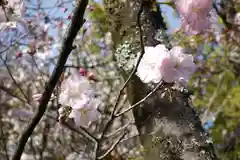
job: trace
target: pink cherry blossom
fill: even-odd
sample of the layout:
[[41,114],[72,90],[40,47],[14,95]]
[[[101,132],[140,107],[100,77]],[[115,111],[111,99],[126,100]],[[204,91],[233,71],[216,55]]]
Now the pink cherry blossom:
[[16,57],[18,58],[22,57],[22,53],[20,52],[16,52]]
[[182,24],[181,26],[184,31],[190,34],[197,34],[202,32],[210,26],[208,14],[212,7],[212,0],[175,0],[177,10],[179,13],[181,17]]
[[80,67],[79,69],[79,73],[83,76],[86,76],[87,72],[85,68]]
[[184,49],[178,46],[174,47],[169,52],[164,45],[160,44],[155,47],[145,47],[145,53],[139,65],[136,73],[139,77],[144,83],[148,83],[150,82],[157,83],[163,80],[170,83],[173,82],[178,82],[182,84],[182,85],[186,85],[186,83],[192,74],[194,73],[196,66],[193,60],[193,56],[189,54],[184,54]]
[[162,79],[167,82],[172,82],[177,81],[185,85],[189,78],[194,72],[196,68],[196,67],[193,61],[193,56],[189,54],[185,54],[184,51],[184,49],[178,46],[176,46],[170,50],[169,54],[163,58],[161,68],[160,66],[160,71],[162,75]]
[[205,16],[206,17],[198,17],[198,19],[190,21],[189,20],[182,17],[181,20],[181,27],[183,30],[185,32],[190,35],[195,35],[201,33],[206,30],[209,29],[210,25],[209,17]]

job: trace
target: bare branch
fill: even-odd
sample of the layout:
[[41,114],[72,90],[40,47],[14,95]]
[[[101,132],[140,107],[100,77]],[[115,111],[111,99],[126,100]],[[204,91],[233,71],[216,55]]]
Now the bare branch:
[[43,94],[36,113],[30,123],[24,131],[20,137],[18,146],[17,147],[13,156],[12,160],[20,160],[22,154],[24,150],[24,148],[29,138],[38,124],[45,112],[52,93],[64,69],[64,66],[73,48],[72,49],[73,42],[79,30],[82,26],[84,22],[83,18],[86,7],[88,3],[88,0],[81,0],[77,5],[74,12],[72,19],[67,32],[63,40],[59,58],[56,66],[51,77],[50,78],[48,83]]
[[85,137],[94,142],[97,143],[97,139],[93,136],[88,131],[82,127],[80,127],[76,128],[74,123],[70,121],[65,122],[66,121],[61,122],[61,124],[62,124],[68,128],[69,129],[84,136]]
[[127,109],[115,115],[115,117],[118,117],[122,115],[136,107],[142,103],[154,93],[158,90],[156,89],[159,89],[160,86],[163,86],[163,82],[161,80],[160,83],[158,83],[154,89],[142,99],[135,104],[130,107]]
[[100,159],[98,160],[103,159],[112,151],[113,151],[113,149],[117,146],[127,133],[126,130],[122,135],[109,149],[101,156],[97,157],[97,159]]
[[108,138],[114,135],[117,135],[115,134],[123,130],[124,130],[130,126],[131,125],[135,124],[135,122],[130,122],[125,125],[121,127],[113,132],[103,136],[105,137],[103,138]]

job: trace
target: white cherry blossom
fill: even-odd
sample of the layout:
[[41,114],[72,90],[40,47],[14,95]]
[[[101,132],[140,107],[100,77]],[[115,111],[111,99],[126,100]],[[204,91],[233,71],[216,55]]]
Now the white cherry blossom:
[[[99,119],[99,113],[97,109],[101,101],[94,97],[94,92],[93,88],[87,79],[78,73],[72,75],[62,82],[61,91],[61,92],[59,96],[59,103],[66,106],[70,106],[72,109],[69,115],[69,118],[73,118],[75,123],[77,126],[81,126],[87,128],[91,123],[91,122],[95,121]],[[63,116],[62,109],[59,112],[60,116]]]
[[87,79],[78,74],[72,74],[71,76],[66,79],[66,80],[62,82],[61,88],[61,92],[59,96],[59,103],[68,106],[74,106],[77,102],[81,94],[86,94],[90,95],[94,93],[93,92],[91,85]]
[[162,75],[159,69],[160,69],[163,58],[165,57],[168,51],[165,46],[160,44],[155,47],[145,47],[145,53],[142,58],[139,65],[136,73],[142,81],[142,82],[147,83],[151,82],[158,83],[162,79]]
[[100,102],[99,100],[92,97],[87,97],[86,95],[82,95],[82,98],[78,100],[76,104],[72,107],[72,110],[69,116],[69,117],[74,119],[74,121],[77,126],[81,126],[87,128],[91,123],[91,122],[95,121],[99,119],[100,114],[97,110],[98,106],[99,106]]

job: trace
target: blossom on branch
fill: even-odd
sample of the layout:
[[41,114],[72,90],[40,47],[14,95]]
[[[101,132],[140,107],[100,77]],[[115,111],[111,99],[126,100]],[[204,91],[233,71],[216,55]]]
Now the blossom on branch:
[[100,114],[97,110],[98,106],[99,106],[100,102],[98,99],[91,97],[89,97],[83,94],[82,96],[81,94],[81,99],[78,100],[74,106],[72,106],[72,109],[70,114],[69,117],[74,119],[76,125],[78,126],[82,126],[86,128],[90,125],[92,121],[95,121],[99,119]]
[[93,93],[93,89],[92,91],[91,85],[87,79],[78,74],[73,74],[62,82],[61,87],[61,93],[59,96],[59,100],[60,104],[62,104],[68,106],[74,106],[76,102],[76,100],[78,100],[81,94],[83,94],[92,95]]
[[139,65],[137,70],[137,74],[141,80],[145,83],[153,82],[154,83],[159,83],[162,78],[162,74],[161,74],[160,70],[162,63],[163,59],[166,55],[168,51],[164,45],[158,45],[155,47],[145,47],[145,53],[142,58]]
[[175,0],[177,10],[179,13],[181,17],[181,22],[182,22],[181,26],[184,31],[190,34],[197,34],[202,32],[210,27],[209,13],[212,7],[212,0]]
[[170,82],[177,81],[183,84],[187,82],[190,77],[194,72],[196,68],[196,65],[195,65],[193,56],[189,54],[185,54],[184,51],[184,49],[178,46],[176,46],[171,49],[165,57],[163,57],[162,64],[160,70],[160,71],[163,76],[163,80],[167,82]]
[[61,88],[61,92],[59,96],[59,103],[65,106],[70,106],[72,109],[69,115],[69,118],[73,118],[75,123],[77,126],[88,127],[91,123],[91,122],[95,121],[100,118],[99,117],[99,113],[97,109],[101,102],[96,98],[94,96],[94,92],[93,88],[88,80],[84,77],[79,74],[73,74],[62,82]]
[[162,80],[169,83],[174,82],[178,82],[184,85],[188,82],[189,77],[194,73],[196,66],[194,62],[192,61],[194,60],[192,55],[186,54],[184,53],[184,49],[178,46],[177,46],[173,48],[169,51],[166,49],[165,45],[160,44],[154,47],[145,47],[145,53],[142,58],[137,70],[137,74],[141,80],[145,83],[153,82],[154,83],[158,83]]

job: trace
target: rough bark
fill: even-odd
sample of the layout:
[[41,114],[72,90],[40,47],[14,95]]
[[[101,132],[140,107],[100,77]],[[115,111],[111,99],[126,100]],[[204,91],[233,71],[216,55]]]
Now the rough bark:
[[[197,114],[191,106],[188,94],[182,92],[177,88],[170,85],[166,85],[132,111],[134,115],[141,142],[145,151],[145,160],[163,160],[167,159],[172,160],[216,160],[217,158],[214,152],[213,144],[209,143],[208,138],[201,125],[200,119]],[[105,0],[104,3],[105,8],[108,14],[109,24],[112,28],[111,29],[116,51],[115,58],[124,78],[128,76],[133,66],[129,61],[133,61],[137,58],[137,54],[140,50],[140,46],[139,29],[136,23],[138,12],[142,2],[141,0]],[[159,43],[165,43],[169,48],[171,47],[165,34],[166,25],[163,20],[160,9],[154,4],[154,0],[145,0],[142,14],[141,15],[141,24],[143,32],[144,41],[144,45],[153,46]],[[134,76],[127,88],[128,96],[131,104],[134,104],[146,96],[149,91],[151,91],[152,86],[148,84],[144,84],[135,76]],[[155,39],[155,35],[159,35],[157,40]]]

